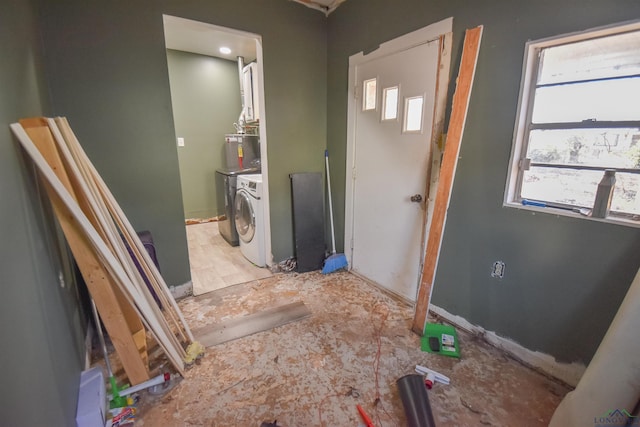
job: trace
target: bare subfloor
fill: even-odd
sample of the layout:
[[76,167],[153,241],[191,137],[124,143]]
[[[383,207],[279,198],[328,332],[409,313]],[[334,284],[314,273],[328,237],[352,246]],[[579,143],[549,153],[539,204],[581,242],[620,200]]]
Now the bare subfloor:
[[402,404],[397,391],[396,380],[413,372],[417,363],[451,377],[451,385],[436,384],[428,396],[438,426],[546,426],[557,405],[569,388],[523,366],[480,339],[459,331],[462,359],[455,359],[421,352],[419,337],[410,332],[413,310],[352,274],[341,272],[324,276],[318,272],[303,274],[282,274],[183,300],[180,305],[189,324],[194,330],[202,326],[301,300],[312,310],[312,317],[264,332],[209,348],[201,362],[187,371],[186,378],[161,397],[145,396],[137,426],[260,426],[261,422],[277,420],[282,427],[323,426],[355,426],[363,425],[355,406],[359,403],[371,416],[376,427],[406,425]]

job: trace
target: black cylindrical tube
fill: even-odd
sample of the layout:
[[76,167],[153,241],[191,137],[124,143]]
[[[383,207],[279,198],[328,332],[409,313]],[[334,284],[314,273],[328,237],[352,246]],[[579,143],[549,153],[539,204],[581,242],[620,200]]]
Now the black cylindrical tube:
[[413,375],[407,375],[397,380],[397,385],[404,409],[408,427],[435,427],[435,423],[432,411],[429,403],[427,391],[422,375],[411,374]]

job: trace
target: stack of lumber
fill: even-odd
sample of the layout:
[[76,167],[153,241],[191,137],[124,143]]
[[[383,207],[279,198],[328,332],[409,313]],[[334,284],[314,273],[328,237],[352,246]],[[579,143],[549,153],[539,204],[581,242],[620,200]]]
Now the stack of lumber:
[[[131,384],[138,384],[150,378],[147,348],[147,333],[151,334],[170,362],[180,374],[184,375],[186,353],[185,348],[195,340],[165,282],[124,213],[88,158],[65,118],[41,118],[23,119],[11,125],[11,129],[36,166],[56,216],[97,309]],[[149,283],[159,302],[156,301],[145,280]]]

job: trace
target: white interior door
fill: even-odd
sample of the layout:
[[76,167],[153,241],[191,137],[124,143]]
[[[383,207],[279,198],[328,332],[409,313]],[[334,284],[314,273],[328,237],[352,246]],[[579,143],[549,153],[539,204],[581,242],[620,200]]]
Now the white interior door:
[[425,191],[426,186],[437,74],[439,44],[438,39],[366,61],[355,66],[355,101],[350,115],[355,123],[351,175],[352,179],[351,270],[410,301],[415,301],[421,265]]

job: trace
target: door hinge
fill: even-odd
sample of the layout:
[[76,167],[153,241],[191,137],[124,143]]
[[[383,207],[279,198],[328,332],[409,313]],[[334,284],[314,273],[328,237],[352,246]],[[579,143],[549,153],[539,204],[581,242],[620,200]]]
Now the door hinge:
[[354,84],[353,93],[354,99],[359,99],[359,93],[358,88],[360,87],[356,84],[355,86]]
[[356,178],[356,169],[354,166],[352,169],[352,180],[355,180]]

